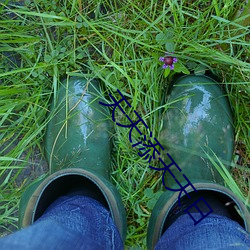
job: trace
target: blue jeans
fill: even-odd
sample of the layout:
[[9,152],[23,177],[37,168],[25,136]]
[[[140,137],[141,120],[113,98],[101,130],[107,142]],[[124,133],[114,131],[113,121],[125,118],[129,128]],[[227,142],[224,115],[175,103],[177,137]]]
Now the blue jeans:
[[[71,249],[78,250],[107,250],[111,249],[118,250],[123,249],[123,244],[117,228],[116,228],[109,211],[98,202],[92,198],[81,196],[74,196],[70,197],[61,197],[51,205],[43,215],[34,224],[29,227],[7,236],[0,239],[0,249],[7,250],[67,250]],[[245,250],[250,249],[250,235],[237,223],[225,217],[214,215],[210,215],[194,227],[189,215],[185,214],[178,218],[163,235],[156,246],[155,250],[171,249],[175,250],[212,249],[230,249]]]

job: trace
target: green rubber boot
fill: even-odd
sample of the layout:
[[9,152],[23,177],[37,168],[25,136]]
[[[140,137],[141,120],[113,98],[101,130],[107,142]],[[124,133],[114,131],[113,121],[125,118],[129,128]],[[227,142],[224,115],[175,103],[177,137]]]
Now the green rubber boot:
[[[163,125],[159,140],[165,150],[162,155],[165,164],[169,165],[172,161],[164,152],[168,153],[178,165],[181,170],[181,173],[176,166],[171,166],[170,170],[183,187],[188,183],[183,174],[186,176],[200,195],[208,193],[226,203],[230,200],[237,208],[241,215],[236,216],[242,226],[248,231],[250,230],[250,216],[246,207],[240,199],[232,192],[228,188],[224,187],[224,181],[209,159],[209,156],[215,160],[214,153],[221,160],[228,170],[232,159],[234,143],[234,134],[231,110],[227,99],[220,87],[214,80],[206,76],[191,76],[180,77],[174,84],[172,88],[169,100],[170,106],[163,118]],[[158,200],[152,212],[149,224],[147,238],[147,245],[149,250],[153,249],[166,229],[166,225],[171,218],[172,208],[177,206],[179,191],[175,192],[167,189]],[[164,177],[165,187],[176,189],[180,189],[180,187],[170,173],[167,171]],[[185,188],[188,194],[194,194],[194,188],[190,185]],[[180,197],[187,196],[183,190]],[[190,223],[194,223],[190,217]]]
[[96,199],[109,209],[122,238],[125,242],[126,232],[126,219],[125,210],[120,195],[110,180],[111,154],[111,139],[113,126],[108,109],[98,103],[101,97],[98,81],[93,80],[89,81],[81,77],[72,77],[68,81],[64,81],[58,90],[57,96],[56,100],[52,102],[50,115],[51,119],[48,124],[45,139],[45,151],[46,157],[49,163],[50,171],[49,176],[38,181],[27,189],[23,195],[20,203],[19,224],[20,228],[33,224],[44,212],[48,206],[60,196],[81,190],[80,192]]

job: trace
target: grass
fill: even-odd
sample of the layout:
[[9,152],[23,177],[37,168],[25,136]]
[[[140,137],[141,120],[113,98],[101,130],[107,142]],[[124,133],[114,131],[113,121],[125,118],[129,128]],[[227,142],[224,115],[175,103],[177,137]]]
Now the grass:
[[[29,177],[18,179],[28,165],[38,169],[40,161],[34,161],[35,152],[39,151],[38,155],[43,159],[43,137],[47,122],[46,115],[48,113],[49,99],[55,97],[60,80],[69,76],[83,74],[89,78],[101,78],[103,94],[110,93],[118,99],[117,89],[121,90],[131,105],[131,109],[123,106],[130,118],[136,118],[132,111],[136,110],[148,125],[154,136],[158,137],[161,126],[160,114],[169,107],[164,100],[164,94],[174,74],[180,72],[202,74],[209,71],[216,75],[226,90],[233,110],[235,126],[235,151],[231,174],[234,179],[226,177],[228,186],[234,187],[236,182],[244,200],[250,197],[250,103],[249,20],[248,5],[242,0],[205,1],[193,0],[189,1],[145,0],[124,1],[92,0],[88,1],[76,0],[47,0],[25,1],[25,7],[18,2],[5,0],[0,2],[0,132],[0,230],[3,235],[15,229],[19,199],[27,184],[33,180]],[[162,191],[161,179],[159,174],[148,167],[147,161],[140,158],[129,142],[127,129],[115,126],[113,157],[113,171],[112,178],[121,194],[127,213],[128,229],[126,245],[134,249],[145,249],[147,224],[152,208]],[[173,52],[179,60],[174,72],[163,71],[159,59],[166,51]],[[117,120],[124,122],[125,118],[118,114]]]

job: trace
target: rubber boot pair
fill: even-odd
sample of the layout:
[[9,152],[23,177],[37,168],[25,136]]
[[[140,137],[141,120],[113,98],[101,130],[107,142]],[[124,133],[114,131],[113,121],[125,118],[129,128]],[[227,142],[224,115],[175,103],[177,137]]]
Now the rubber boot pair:
[[[97,199],[109,209],[122,238],[125,242],[126,232],[126,216],[120,195],[110,180],[112,122],[107,108],[99,104],[101,96],[98,82],[94,80],[88,81],[84,78],[74,77],[67,81],[64,81],[51,105],[50,120],[47,127],[45,149],[51,172],[48,176],[38,181],[27,189],[22,198],[20,206],[20,227],[25,227],[35,222],[44,212],[48,206],[60,196],[82,189],[82,193]],[[169,101],[171,105],[163,116],[163,126],[159,140],[169,154],[180,167],[181,171],[172,166],[170,171],[176,178],[166,172],[163,178],[163,182],[167,190],[159,199],[152,212],[149,224],[147,244],[149,249],[153,249],[171,220],[172,211],[182,196],[196,192],[211,192],[227,203],[233,203],[241,213],[241,223],[249,232],[250,224],[249,213],[241,200],[228,189],[224,187],[223,179],[211,163],[210,157],[214,160],[214,154],[229,167],[233,151],[233,128],[231,110],[223,92],[215,81],[205,76],[185,76],[177,80],[172,88]],[[188,181],[183,176],[184,173],[192,185],[187,186],[183,192],[174,192],[169,189],[178,190],[181,185],[185,186]],[[166,161],[171,159],[165,156]],[[178,186],[176,179],[180,180]]]

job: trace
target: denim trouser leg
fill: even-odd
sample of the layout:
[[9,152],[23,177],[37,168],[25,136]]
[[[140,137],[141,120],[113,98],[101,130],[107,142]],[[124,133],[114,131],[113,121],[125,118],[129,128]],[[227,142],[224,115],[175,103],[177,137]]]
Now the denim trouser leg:
[[[192,220],[188,214],[184,214],[177,219],[165,232],[160,239],[155,248],[155,250],[164,250],[168,249],[173,250],[193,250],[216,249],[231,250],[235,249],[240,250],[250,250],[250,234],[245,231],[237,222],[231,220],[226,217],[221,216],[213,214],[210,215],[195,226],[194,225]],[[200,214],[192,214],[196,219],[200,218]]]
[[[0,249],[7,250],[58,250],[66,250],[70,249],[79,250],[83,249],[86,250],[90,249],[107,250],[111,249],[116,250],[123,249],[122,240],[109,212],[98,202],[91,198],[82,196],[75,196],[73,197],[61,197],[51,205],[41,218],[35,222],[32,226],[0,239]],[[156,246],[156,250],[174,250],[215,249],[230,249],[245,250],[250,249],[250,235],[237,223],[225,217],[212,214],[195,226],[189,216],[186,214],[178,218],[168,229],[161,238]],[[200,214],[192,214],[197,220]]]
[[42,216],[34,224],[29,227],[7,236],[0,239],[0,249],[7,250],[58,250],[68,250],[72,249],[77,250],[95,250],[99,249],[108,250],[110,249],[117,250],[123,249],[123,244],[118,229],[114,223],[109,211],[98,202],[92,198],[81,196],[74,196],[72,197],[61,197],[52,204]]

